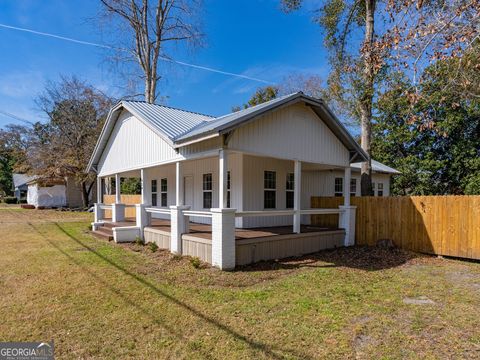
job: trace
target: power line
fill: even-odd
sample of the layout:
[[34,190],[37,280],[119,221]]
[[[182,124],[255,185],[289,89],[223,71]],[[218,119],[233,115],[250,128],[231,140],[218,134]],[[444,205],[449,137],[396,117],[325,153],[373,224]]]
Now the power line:
[[13,114],[10,113],[2,110],[0,110],[0,114],[2,114],[6,116],[22,122],[26,123],[30,125],[34,125],[34,123],[30,121]]
[[[68,37],[58,35],[50,33],[42,32],[30,29],[18,27],[0,23],[0,27],[13,30],[25,32],[71,42],[83,45],[92,46],[107,49],[119,50],[122,51],[129,52],[129,50],[115,47],[103,44],[80,40]],[[241,78],[248,80],[259,82],[266,84],[273,84],[273,82],[245,75],[221,70],[205,66],[175,60],[164,57],[159,57],[160,60],[167,62],[175,63],[175,64],[192,68],[211,72],[234,77]]]

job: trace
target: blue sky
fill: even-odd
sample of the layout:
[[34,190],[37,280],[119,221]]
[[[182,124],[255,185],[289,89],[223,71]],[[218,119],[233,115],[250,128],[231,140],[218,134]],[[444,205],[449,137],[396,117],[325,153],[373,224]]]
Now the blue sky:
[[[280,0],[254,0],[246,1],[204,0],[202,19],[206,45],[192,52],[182,51],[172,54],[178,60],[277,82],[287,75],[293,73],[317,74],[325,78],[328,74],[327,55],[323,47],[319,27],[311,22],[313,14],[307,9],[291,14],[285,14],[280,10]],[[121,82],[105,61],[105,52],[101,49],[22,32],[0,28],[0,111],[5,111],[32,121],[41,120],[43,115],[37,110],[34,99],[42,90],[47,80],[58,80],[60,75],[75,75],[114,96],[124,95],[118,86]],[[176,65],[164,65],[165,79],[160,88],[161,95],[167,96],[165,103],[171,106],[213,115],[220,115],[230,112],[232,106],[244,103],[261,83],[193,69]],[[54,0],[0,0],[0,23],[51,33],[82,40],[101,43],[102,39],[93,19],[99,10],[99,1],[91,0],[74,1]],[[16,121],[0,113],[0,127]]]

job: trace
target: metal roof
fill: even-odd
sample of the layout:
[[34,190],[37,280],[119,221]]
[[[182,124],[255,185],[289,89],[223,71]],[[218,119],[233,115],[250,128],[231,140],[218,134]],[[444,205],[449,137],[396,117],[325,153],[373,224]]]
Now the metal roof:
[[172,141],[178,137],[186,133],[197,126],[209,123],[214,118],[210,116],[169,107],[140,101],[121,101],[121,104],[129,111],[138,117],[154,126]]
[[[378,173],[395,174],[401,174],[401,172],[377,161],[372,159],[371,161],[372,165],[372,169],[373,171]],[[355,163],[351,163],[351,168],[360,170],[361,168],[361,162],[357,162]]]
[[210,116],[169,107],[140,101],[121,101],[111,109],[87,168],[89,172],[97,163],[112,131],[115,123],[123,108],[130,112],[168,142],[173,147],[179,147],[188,142],[200,141],[206,136],[225,134],[239,126],[264,114],[269,111],[300,102],[307,104],[324,122],[350,152],[353,157],[358,156],[365,161],[368,157],[341,122],[336,117],[322,100],[313,98],[305,95],[301,92],[286,95],[252,107],[215,118]]
[[15,188],[19,187],[23,185],[26,185],[27,183],[35,178],[35,176],[31,176],[24,174],[13,174],[13,183]]

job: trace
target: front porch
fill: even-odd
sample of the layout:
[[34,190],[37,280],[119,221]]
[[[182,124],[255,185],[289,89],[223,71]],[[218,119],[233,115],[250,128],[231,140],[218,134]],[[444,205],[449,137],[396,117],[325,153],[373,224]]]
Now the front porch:
[[[341,229],[324,228],[307,225],[301,225],[301,233],[293,233],[291,226],[264,227],[247,229],[235,228],[235,265],[239,266],[262,261],[302,255],[317,252],[321,250],[344,246],[345,230]],[[189,222],[188,227],[188,233],[181,234],[182,250],[182,255],[197,257],[206,263],[212,263],[212,225]],[[171,221],[163,219],[152,219],[150,225],[144,228],[143,236],[146,243],[151,242],[156,243],[160,249],[171,250]],[[104,222],[109,230],[117,227],[136,227],[136,218],[126,218],[123,222],[113,223],[108,220]]]
[[[137,241],[154,242],[161,248],[177,254],[195,256],[222,269],[232,269],[236,266],[258,261],[302,255],[328,248],[354,245],[355,208],[349,205],[350,179],[350,167],[344,167],[343,189],[346,195],[344,205],[334,209],[312,209],[305,206],[320,187],[325,187],[316,176],[319,171],[338,170],[339,166],[313,163],[259,156],[221,149],[216,157],[209,156],[114,174],[114,190],[112,184],[112,176],[99,177],[99,201],[95,206],[95,221],[92,225],[94,231],[106,232],[117,242]],[[310,226],[310,215],[339,214],[338,228],[324,229]],[[141,195],[121,195],[121,178],[138,177],[141,183]],[[109,193],[110,204],[105,203],[103,192]]]

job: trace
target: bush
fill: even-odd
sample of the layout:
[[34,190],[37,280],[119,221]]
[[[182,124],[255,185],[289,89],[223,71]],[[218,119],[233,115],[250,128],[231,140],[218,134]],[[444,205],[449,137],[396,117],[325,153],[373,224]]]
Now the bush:
[[135,244],[139,245],[143,245],[144,244],[142,239],[138,236],[135,238]]
[[9,196],[4,198],[4,202],[7,204],[17,204],[17,199],[18,198]]
[[27,204],[27,200],[26,199],[22,199],[17,202],[20,204]]
[[158,250],[158,246],[157,244],[153,242],[149,242],[148,245],[149,249],[153,252],[156,252]]
[[201,262],[199,258],[198,257],[194,257],[190,259],[190,262],[193,267],[197,269],[200,268],[201,264]]

